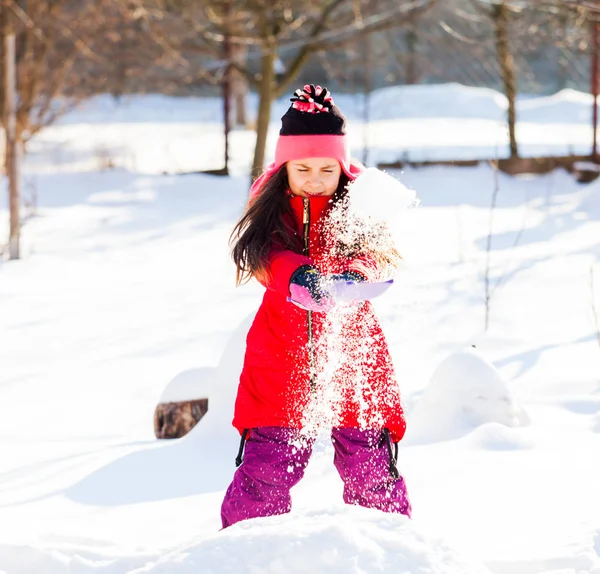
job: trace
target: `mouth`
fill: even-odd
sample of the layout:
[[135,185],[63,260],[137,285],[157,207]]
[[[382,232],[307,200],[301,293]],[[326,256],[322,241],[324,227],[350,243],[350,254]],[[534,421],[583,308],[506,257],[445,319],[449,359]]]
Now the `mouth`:
[[305,194],[309,196],[319,196],[324,195],[325,192],[324,191],[316,192],[304,191]]

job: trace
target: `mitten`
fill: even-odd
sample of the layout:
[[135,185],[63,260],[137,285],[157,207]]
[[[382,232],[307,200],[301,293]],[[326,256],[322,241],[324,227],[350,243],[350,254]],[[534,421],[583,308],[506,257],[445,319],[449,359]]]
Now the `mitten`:
[[355,307],[362,304],[365,299],[364,295],[359,289],[357,284],[366,282],[367,278],[360,273],[353,271],[346,271],[341,273],[328,275],[324,278],[324,287],[329,292],[330,296],[336,303],[346,307]]
[[330,281],[342,281],[363,282],[367,280],[361,273],[354,271],[347,271],[337,274],[327,275],[326,279]]
[[290,300],[299,306],[305,309],[315,311],[328,311],[333,305],[324,286],[324,278],[316,267],[309,265],[304,265],[295,270],[290,279]]

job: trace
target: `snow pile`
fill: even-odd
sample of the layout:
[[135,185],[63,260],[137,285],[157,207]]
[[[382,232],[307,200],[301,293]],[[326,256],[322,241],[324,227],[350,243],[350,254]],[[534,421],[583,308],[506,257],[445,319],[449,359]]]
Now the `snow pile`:
[[[503,120],[507,109],[507,98],[500,92],[492,89],[467,86],[456,83],[425,85],[402,85],[385,87],[372,91],[369,100],[369,120],[374,121],[407,118],[477,118],[493,120]],[[86,100],[76,109],[58,120],[60,124],[119,122],[130,123],[201,122],[211,123],[222,121],[223,105],[221,97],[181,97],[156,94],[129,95],[118,98],[104,94]],[[517,100],[517,118],[519,122],[530,122],[591,123],[593,98],[590,94],[566,88],[553,95]],[[334,101],[350,121],[362,120],[364,98],[362,94],[349,94],[333,91]],[[290,93],[273,102],[271,121],[277,122],[289,107],[289,96],[295,87],[291,87]],[[247,103],[250,121],[254,121],[259,101],[255,92],[248,94]]]
[[105,94],[92,97],[83,102],[74,110],[59,119],[58,123],[63,125],[83,123],[88,124],[102,124],[107,122],[124,123],[157,123],[180,122],[204,122],[209,123],[222,121],[223,105],[221,98],[217,97],[181,97],[158,94],[144,94],[128,95],[118,98]]
[[467,87],[456,83],[430,85],[396,86],[380,89],[373,92],[371,96],[370,107],[370,120],[383,120],[399,118],[483,118],[495,120],[502,120],[508,106],[506,97],[499,92],[488,88]]
[[568,89],[564,89],[553,95],[545,97],[535,98],[518,102],[517,107],[517,118],[518,122],[550,123],[587,124],[592,124],[593,98],[590,94]]
[[190,369],[181,372],[174,377],[165,388],[160,397],[158,403],[164,403],[186,401],[204,398],[210,398],[215,382],[216,372],[215,368],[205,367],[204,368]]
[[215,433],[219,436],[238,435],[231,425],[233,417],[234,405],[240,376],[242,369],[247,335],[256,313],[251,313],[242,320],[229,339],[217,366],[215,381],[210,394],[209,410],[198,425],[194,427],[188,436],[193,440],[202,440],[205,435]]
[[[529,417],[520,405],[514,399],[507,384],[501,377],[495,367],[479,354],[476,350],[472,348],[449,355],[436,369],[429,384],[410,414],[407,435],[408,442],[418,443],[457,438],[486,423],[497,423],[506,427],[517,427],[529,424]],[[511,438],[496,426],[486,429],[480,438],[494,448],[503,448],[502,443],[511,443]]]
[[387,515],[377,511],[347,506],[342,512],[334,514],[313,513],[305,516],[296,514],[245,521],[216,534],[204,537],[190,547],[181,548],[142,568],[134,570],[130,574],[170,574],[176,570],[178,574],[214,574],[233,571],[237,574],[271,574],[275,573],[310,574],[325,572],[329,574],[397,573],[408,572],[423,574],[484,574],[490,571],[485,567],[462,557],[444,542],[429,535],[413,522],[401,515]]

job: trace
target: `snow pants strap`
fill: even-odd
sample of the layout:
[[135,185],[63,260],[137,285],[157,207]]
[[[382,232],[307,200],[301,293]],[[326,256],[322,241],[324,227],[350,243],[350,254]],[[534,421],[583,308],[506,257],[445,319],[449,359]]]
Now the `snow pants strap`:
[[[389,469],[391,476],[395,478],[399,478],[399,472],[397,468],[398,450],[398,443],[392,443],[392,441],[389,429],[385,428],[384,427],[383,432],[387,447],[390,460]],[[392,452],[392,444],[394,445],[394,452]]]
[[237,456],[235,460],[235,464],[237,468],[238,467],[242,464],[243,460],[243,456],[246,439],[250,429],[244,429],[241,436],[240,444]]

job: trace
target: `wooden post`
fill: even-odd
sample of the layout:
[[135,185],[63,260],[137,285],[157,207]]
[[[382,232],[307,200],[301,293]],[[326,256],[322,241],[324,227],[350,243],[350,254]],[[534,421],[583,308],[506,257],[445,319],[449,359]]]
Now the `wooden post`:
[[4,47],[5,63],[5,79],[4,83],[5,95],[5,131],[6,171],[8,179],[8,185],[10,218],[9,259],[19,259],[20,255],[19,245],[20,241],[20,152],[17,135],[16,110],[16,68],[15,35],[9,26],[5,35]]

